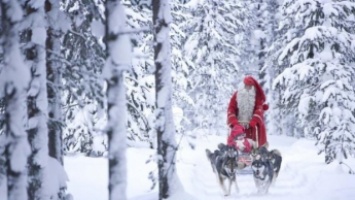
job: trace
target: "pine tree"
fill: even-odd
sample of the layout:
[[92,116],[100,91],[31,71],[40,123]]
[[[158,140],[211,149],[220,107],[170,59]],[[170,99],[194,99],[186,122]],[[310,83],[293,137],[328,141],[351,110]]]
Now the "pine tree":
[[265,29],[266,35],[265,64],[262,69],[260,73],[265,73],[265,77],[261,80],[265,81],[263,88],[267,96],[267,102],[269,105],[269,109],[265,115],[268,133],[269,134],[275,134],[290,133],[286,131],[283,132],[280,124],[283,120],[280,107],[281,103],[280,96],[280,88],[273,88],[272,84],[275,77],[280,74],[280,70],[281,66],[278,65],[277,59],[280,52],[281,47],[280,38],[284,32],[278,30],[278,23],[280,16],[280,6],[277,0],[271,0],[266,2],[267,3],[266,8],[264,19]]
[[[3,108],[0,113],[1,129],[0,133],[2,134],[1,139],[5,138],[6,144],[2,139],[0,150],[1,155],[0,164],[1,168],[0,173],[0,185],[7,183],[7,194],[1,194],[0,197],[10,200],[29,199],[26,191],[27,181],[27,174],[26,165],[28,156],[30,153],[30,147],[27,139],[27,135],[25,129],[25,125],[27,117],[26,108],[26,91],[30,78],[30,74],[29,70],[25,65],[20,51],[19,40],[19,30],[18,23],[22,20],[23,14],[19,1],[1,1],[1,29],[0,38],[2,57],[2,61],[0,67],[0,97]],[[4,188],[2,185],[0,188]]]
[[107,82],[107,103],[108,123],[107,128],[108,144],[109,172],[109,199],[113,200],[120,199],[126,199],[126,146],[126,90],[124,84],[124,72],[130,70],[132,56],[131,41],[127,32],[126,18],[124,8],[119,0],[107,0],[105,6],[106,26],[105,24],[106,34],[105,39],[106,37],[107,57],[106,65],[103,73]]
[[104,114],[104,96],[103,87],[104,83],[101,76],[102,71],[105,61],[104,45],[103,45],[101,29],[104,29],[102,24],[103,20],[103,15],[98,8],[102,7],[102,1],[92,1],[80,0],[76,1],[70,0],[66,0],[63,4],[65,12],[70,20],[70,29],[65,33],[62,46],[64,58],[62,58],[64,66],[62,71],[63,85],[62,91],[63,97],[63,119],[66,126],[63,144],[65,152],[71,152],[79,151],[91,155],[96,155],[93,148],[93,143],[94,133],[102,133],[103,131],[99,129],[95,129],[95,122],[89,121],[85,118],[83,120],[83,115],[89,116],[88,119],[105,118]]
[[185,56],[184,57],[183,49],[187,39],[188,39],[188,34],[185,33],[184,30],[188,25],[188,21],[191,17],[190,11],[187,5],[183,4],[183,2],[179,0],[172,0],[172,13],[173,21],[171,25],[171,34],[172,56],[171,63],[172,61],[173,95],[173,106],[176,110],[180,110],[180,120],[177,112],[174,117],[176,124],[177,133],[187,134],[191,137],[195,137],[194,131],[189,131],[192,127],[188,129],[190,122],[188,115],[184,111],[193,109],[194,101],[190,96],[188,92],[188,86],[194,83],[189,78],[191,66]]
[[135,142],[146,142],[152,149],[154,145],[153,121],[155,105],[154,104],[154,83],[153,74],[154,68],[153,61],[152,34],[151,30],[152,24],[151,16],[152,14],[150,5],[144,1],[130,1],[127,0],[123,1],[127,8],[127,23],[132,30],[132,35],[131,39],[133,43],[135,55],[134,56],[132,70],[128,75],[126,79],[127,91],[128,115],[128,133],[129,145],[134,145]]
[[185,44],[184,55],[189,66],[189,75],[192,81],[187,86],[187,92],[194,102],[194,104],[190,109],[186,109],[186,115],[190,116],[191,122],[193,127],[201,127],[211,132],[216,127],[217,131],[226,126],[225,124],[226,110],[227,105],[226,101],[236,87],[236,81],[238,81],[238,75],[239,67],[237,64],[237,57],[240,53],[235,43],[235,34],[242,30],[240,24],[236,11],[241,7],[237,2],[231,2],[212,0],[208,0],[191,8],[192,18],[186,21],[186,26],[182,28],[188,36]]
[[239,2],[237,13],[238,20],[241,26],[241,31],[237,32],[238,33],[235,37],[236,42],[236,46],[240,49],[237,55],[237,61],[238,65],[241,70],[243,75],[252,73],[255,77],[256,72],[259,72],[260,66],[259,60],[261,60],[258,54],[262,51],[261,43],[264,41],[264,35],[260,35],[263,33],[262,27],[263,23],[257,17],[261,15],[262,11],[258,7],[258,6],[262,7],[264,5],[260,3],[258,4],[256,0],[248,1],[250,0],[243,0]]
[[325,152],[325,162],[329,163],[336,159],[341,161],[349,156],[354,149],[354,137],[355,119],[354,115],[355,105],[355,95],[353,83],[355,75],[355,70],[354,66],[355,58],[355,50],[353,47],[353,43],[355,36],[353,29],[353,23],[350,19],[354,17],[355,2],[346,2],[332,1],[322,2],[314,0],[309,0],[300,2],[288,0],[284,4],[283,20],[281,23],[286,26],[288,31],[285,35],[285,45],[279,58],[280,65],[285,64],[288,66],[278,77],[275,84],[281,84],[286,88],[282,95],[283,104],[288,113],[294,113],[297,121],[295,124],[296,130],[317,138],[317,145],[320,149],[320,152]]

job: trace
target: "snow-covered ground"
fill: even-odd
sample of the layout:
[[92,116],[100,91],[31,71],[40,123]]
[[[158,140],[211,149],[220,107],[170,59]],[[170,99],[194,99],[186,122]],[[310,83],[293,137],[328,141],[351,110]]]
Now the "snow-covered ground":
[[[174,199],[190,199],[207,200],[230,199],[246,199],[251,200],[255,199],[272,200],[312,200],[319,199],[324,200],[353,199],[355,195],[355,175],[350,175],[348,167],[334,163],[327,165],[323,162],[324,156],[318,156],[317,151],[312,140],[291,138],[284,136],[275,136],[271,135],[269,138],[270,148],[276,148],[281,151],[283,158],[282,167],[276,184],[270,188],[268,195],[258,195],[253,181],[252,175],[238,175],[237,179],[240,190],[238,194],[233,189],[231,197],[224,197],[205,155],[205,149],[208,148],[214,150],[219,142],[225,142],[225,136],[212,136],[199,138],[195,150],[192,150],[183,138],[177,157],[177,172],[186,193],[179,193]],[[104,200],[108,199],[107,183],[108,183],[107,162],[104,158],[88,158],[80,156],[65,158],[65,167],[70,180],[68,184],[69,192],[73,195],[75,200]],[[157,189],[151,190],[152,182],[147,178],[150,171],[157,172],[157,168],[154,163],[145,164],[150,155],[156,153],[151,150],[143,148],[129,148],[127,152],[128,166],[128,182],[127,191],[128,199],[133,200],[157,200]],[[345,161],[353,169],[355,169],[355,159]]]

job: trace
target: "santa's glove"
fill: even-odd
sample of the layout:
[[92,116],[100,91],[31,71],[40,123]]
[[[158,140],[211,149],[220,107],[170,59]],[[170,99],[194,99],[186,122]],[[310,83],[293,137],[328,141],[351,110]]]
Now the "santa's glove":
[[231,124],[230,127],[232,129],[237,126],[241,126],[236,122],[235,122]]
[[236,136],[235,136],[234,140],[244,140],[246,136],[246,135],[247,134],[243,133],[241,134],[240,134]]
[[255,127],[257,123],[255,119],[251,119],[250,123],[249,121],[249,126],[253,128]]

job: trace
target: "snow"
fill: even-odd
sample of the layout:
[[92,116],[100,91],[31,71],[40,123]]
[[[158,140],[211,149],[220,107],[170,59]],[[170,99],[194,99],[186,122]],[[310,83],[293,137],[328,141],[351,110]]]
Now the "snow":
[[[284,136],[268,135],[271,150],[275,148],[280,150],[283,157],[283,161],[280,173],[275,185],[271,187],[269,193],[263,196],[257,194],[252,175],[238,175],[237,178],[240,191],[238,195],[233,189],[230,197],[224,197],[205,155],[205,149],[208,148],[214,150],[219,142],[225,142],[226,136],[202,136],[198,138],[195,151],[191,149],[185,136],[180,145],[176,160],[177,175],[178,175],[183,187],[181,191],[174,194],[170,199],[177,199],[192,200],[196,199],[207,200],[230,199],[246,199],[281,200],[285,199],[292,200],[309,200],[320,199],[324,200],[345,199],[351,199],[355,194],[355,180],[354,175],[349,174],[349,166],[355,170],[355,159],[351,158],[345,161],[346,165],[340,165],[334,162],[328,165],[324,163],[324,155],[317,155],[318,151],[314,145],[316,141],[309,139],[297,139]],[[108,192],[107,187],[108,183],[107,160],[104,158],[89,158],[81,156],[65,157],[65,167],[69,177],[68,189],[75,199],[88,199],[103,200],[108,198]],[[127,159],[127,198],[131,200],[157,200],[157,188],[150,190],[152,183],[148,178],[149,172],[157,173],[157,168],[156,164],[152,162],[146,163],[149,157],[155,154],[155,150],[142,148],[128,148],[126,153]]]
[[7,12],[12,14],[9,16],[13,22],[18,21],[22,19],[23,15],[23,11],[20,4],[16,1],[10,1],[9,12]]
[[27,158],[29,155],[30,150],[31,150],[27,140],[25,139],[27,138],[21,138],[20,140],[19,138],[16,144],[10,146],[13,148],[10,148],[12,153],[11,152],[12,155],[10,159],[11,166],[13,171],[18,172],[23,172],[27,164]]
[[33,32],[31,39],[31,41],[35,44],[36,44],[40,45],[45,44],[46,39],[47,37],[47,33],[45,28],[43,27],[35,27],[37,28],[32,28],[32,32]]
[[92,33],[95,37],[99,38],[104,36],[105,32],[105,28],[102,22],[98,20],[93,20],[91,24],[91,27]]
[[124,6],[118,5],[110,5],[115,7],[111,9],[108,25],[110,34],[117,34],[117,39],[113,42],[109,42],[109,51],[110,56],[107,60],[106,64],[103,71],[103,77],[107,79],[111,77],[112,70],[111,65],[115,68],[117,68],[120,70],[130,70],[132,63],[133,52],[132,49],[132,45],[129,34],[122,34],[122,30],[123,32],[127,26],[126,23],[126,18],[124,10]]
[[44,196],[49,199],[52,197],[57,196],[57,192],[62,188],[66,187],[67,186],[66,182],[68,181],[68,177],[62,165],[55,159],[49,156],[47,156],[47,163],[44,167],[43,171],[44,177],[51,177],[49,178],[45,178],[44,181],[43,186]]

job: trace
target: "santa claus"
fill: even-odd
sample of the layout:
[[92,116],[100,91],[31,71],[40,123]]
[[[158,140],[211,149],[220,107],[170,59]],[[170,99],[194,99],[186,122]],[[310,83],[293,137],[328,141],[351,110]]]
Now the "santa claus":
[[[267,143],[266,131],[264,121],[263,115],[264,111],[268,109],[268,105],[265,104],[266,98],[264,93],[261,87],[258,83],[254,78],[250,76],[246,76],[243,81],[238,87],[238,91],[234,93],[231,99],[228,107],[228,111],[227,122],[229,126],[232,130],[227,142],[229,146],[236,146],[236,141],[240,141],[244,141],[243,144],[249,146],[247,141],[255,141],[257,147],[264,145]],[[243,135],[246,138],[243,140]]]

